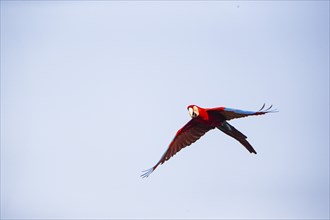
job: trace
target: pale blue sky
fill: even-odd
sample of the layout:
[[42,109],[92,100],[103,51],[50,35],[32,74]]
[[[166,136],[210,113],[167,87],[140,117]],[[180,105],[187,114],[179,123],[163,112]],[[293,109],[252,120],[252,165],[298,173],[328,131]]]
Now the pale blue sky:
[[[31,1],[1,1],[1,219],[67,218],[241,218],[329,219],[329,1],[182,1],[178,2],[170,1]],[[202,107],[224,106],[248,110],[258,110],[263,103],[273,104],[280,113],[234,120],[232,124],[246,136],[259,154],[253,156],[235,140],[214,129],[193,145],[183,150],[160,167],[147,179],[140,178],[141,171],[151,167],[159,160],[177,130],[189,120],[186,105],[196,104]]]

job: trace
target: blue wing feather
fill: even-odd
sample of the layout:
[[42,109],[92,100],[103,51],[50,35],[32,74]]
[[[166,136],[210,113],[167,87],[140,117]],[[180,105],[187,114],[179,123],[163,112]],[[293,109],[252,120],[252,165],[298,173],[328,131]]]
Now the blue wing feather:
[[247,115],[252,115],[257,113],[256,111],[252,111],[242,110],[238,109],[230,108],[225,107],[224,110],[225,111],[233,112],[238,114]]
[[265,104],[257,111],[250,111],[237,109],[225,107],[221,107],[217,108],[209,109],[209,111],[216,111],[218,112],[225,117],[226,120],[230,120],[232,119],[250,116],[255,115],[260,115],[268,113],[273,113],[278,111],[275,109],[271,109],[272,107],[272,105],[266,109],[263,108],[265,108]]

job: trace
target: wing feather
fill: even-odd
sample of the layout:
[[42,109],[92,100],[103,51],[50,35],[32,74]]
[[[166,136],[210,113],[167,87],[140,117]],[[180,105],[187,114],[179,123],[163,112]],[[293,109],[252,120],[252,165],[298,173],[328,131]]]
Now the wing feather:
[[265,103],[261,108],[260,110],[256,111],[250,111],[237,109],[224,107],[212,108],[208,109],[208,111],[213,112],[211,111],[216,112],[222,115],[225,119],[226,120],[230,120],[234,119],[239,118],[256,115],[262,115],[268,113],[277,112],[277,110],[271,110],[272,106],[272,105],[265,110],[264,111]]
[[155,165],[151,168],[142,172],[145,172],[140,176],[143,177],[147,177],[161,164],[168,160],[172,157],[182,149],[190,145],[195,142],[208,131],[214,128],[200,123],[195,119],[191,119],[186,125],[179,130],[177,132],[175,136],[169,145],[168,148],[156,165]]

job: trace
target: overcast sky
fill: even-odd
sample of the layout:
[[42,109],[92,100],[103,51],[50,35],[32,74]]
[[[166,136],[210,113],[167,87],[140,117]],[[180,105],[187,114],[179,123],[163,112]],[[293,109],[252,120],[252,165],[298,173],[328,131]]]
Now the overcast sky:
[[[329,219],[329,1],[136,1],[1,1],[1,219],[66,218],[206,218]],[[212,130],[195,143],[181,151],[144,180],[140,177],[141,171],[150,168],[159,160],[178,129],[190,120],[186,107],[191,104],[207,107],[223,106],[248,110],[258,110],[264,103],[273,104],[280,112],[234,120],[230,123],[246,135],[258,154],[250,154],[240,143],[217,130]]]

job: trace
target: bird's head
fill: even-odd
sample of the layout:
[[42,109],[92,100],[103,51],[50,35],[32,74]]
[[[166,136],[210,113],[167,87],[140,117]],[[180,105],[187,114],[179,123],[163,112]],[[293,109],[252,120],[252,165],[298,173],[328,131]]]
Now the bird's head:
[[191,118],[195,118],[199,116],[199,108],[195,105],[191,105],[187,107],[189,114],[191,117]]

